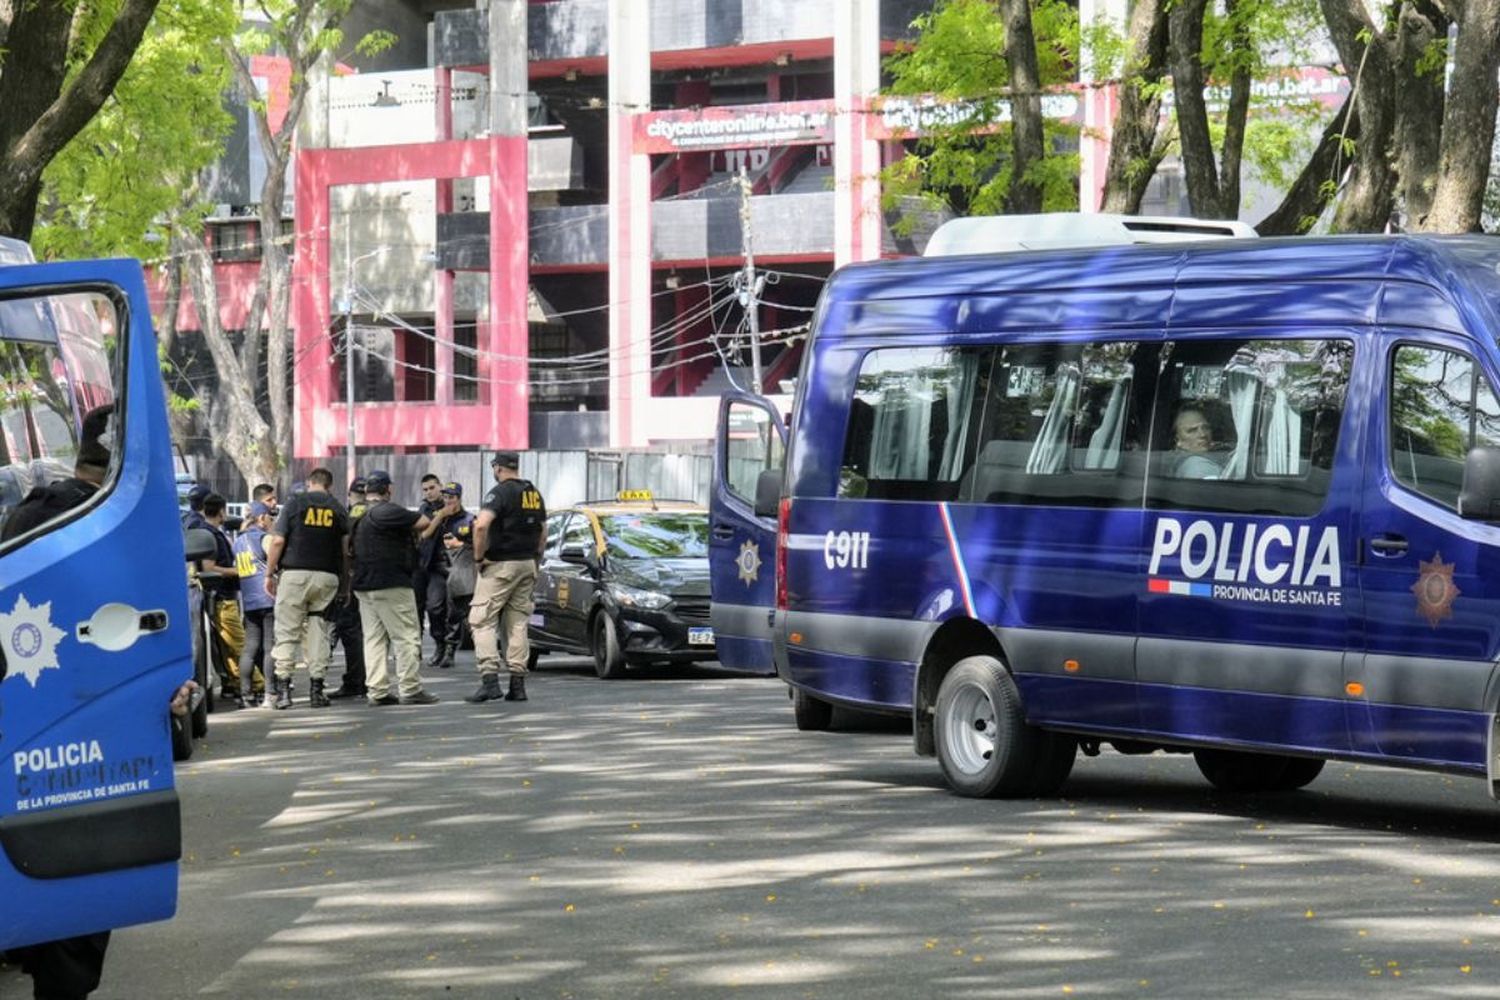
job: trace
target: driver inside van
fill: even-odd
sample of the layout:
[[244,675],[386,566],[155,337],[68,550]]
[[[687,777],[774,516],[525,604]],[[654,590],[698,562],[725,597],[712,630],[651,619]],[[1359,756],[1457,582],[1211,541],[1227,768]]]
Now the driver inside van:
[[1174,448],[1168,466],[1172,477],[1194,479],[1217,479],[1222,471],[1221,461],[1214,453],[1214,438],[1212,425],[1203,410],[1188,405],[1178,412],[1174,421]]

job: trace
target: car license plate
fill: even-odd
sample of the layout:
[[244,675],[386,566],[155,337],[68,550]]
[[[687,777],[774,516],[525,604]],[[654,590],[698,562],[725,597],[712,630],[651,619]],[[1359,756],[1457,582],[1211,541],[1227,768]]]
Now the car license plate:
[[712,645],[714,642],[714,635],[712,627],[690,627],[688,630],[688,642],[692,645]]

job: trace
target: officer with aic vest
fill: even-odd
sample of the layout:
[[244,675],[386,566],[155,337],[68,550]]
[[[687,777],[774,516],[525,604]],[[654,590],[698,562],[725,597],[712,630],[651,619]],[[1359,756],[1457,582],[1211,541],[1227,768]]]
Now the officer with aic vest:
[[[541,495],[533,484],[519,476],[520,454],[505,450],[494,454],[491,464],[497,483],[478,513],[473,524],[473,548],[478,575],[469,615],[481,685],[467,700],[473,704],[498,699],[526,701],[525,678],[529,656],[528,624],[533,608],[533,592],[545,540],[546,509]],[[498,630],[504,629],[506,662],[510,680],[508,692],[502,693],[498,679],[501,659],[498,642]]]
[[309,472],[305,492],[295,493],[284,507],[265,543],[267,562],[266,590],[275,598],[274,708],[284,709],[292,707],[291,682],[299,651],[307,664],[311,682],[310,705],[317,709],[331,705],[323,689],[331,653],[328,634],[320,616],[349,584],[344,540],[350,528],[346,510],[331,493],[332,473],[321,467]]

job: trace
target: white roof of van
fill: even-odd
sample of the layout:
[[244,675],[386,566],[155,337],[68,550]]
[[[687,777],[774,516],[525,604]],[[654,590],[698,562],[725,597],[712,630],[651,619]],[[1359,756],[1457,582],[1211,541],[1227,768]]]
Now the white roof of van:
[[1228,220],[1202,220],[1182,217],[1142,216],[1090,213],[1051,213],[1047,214],[972,217],[950,220],[936,229],[928,244],[923,256],[939,256],[1142,243],[1155,243],[1210,239],[1256,237],[1255,229],[1246,223]]

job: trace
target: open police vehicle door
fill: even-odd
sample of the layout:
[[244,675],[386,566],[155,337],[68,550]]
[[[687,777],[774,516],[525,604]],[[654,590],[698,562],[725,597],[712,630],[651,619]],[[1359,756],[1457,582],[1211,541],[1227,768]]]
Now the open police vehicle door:
[[[167,413],[143,276],[138,262],[118,260],[0,267],[0,672],[0,950],[171,916],[175,908],[181,836],[169,733],[169,700],[191,671],[183,534],[177,514]],[[45,503],[25,499],[37,487],[47,487]]]
[[784,467],[786,431],[781,418],[768,400],[748,393],[730,392],[722,396],[717,427],[713,484],[710,506],[711,615],[719,662],[733,669],[773,673],[772,636],[776,598],[776,564],[777,520],[774,508]]

